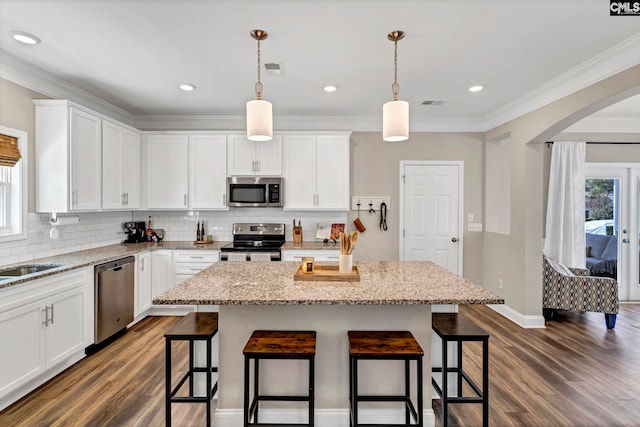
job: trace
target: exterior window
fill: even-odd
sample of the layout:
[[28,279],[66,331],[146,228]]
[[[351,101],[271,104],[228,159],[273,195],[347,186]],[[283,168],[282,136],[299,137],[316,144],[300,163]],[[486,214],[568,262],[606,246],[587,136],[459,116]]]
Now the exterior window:
[[26,239],[27,235],[26,230],[26,220],[27,200],[26,196],[27,190],[27,134],[24,132],[0,126],[0,133],[18,138],[18,142],[22,158],[12,167],[4,166],[0,166],[0,242],[16,240]]

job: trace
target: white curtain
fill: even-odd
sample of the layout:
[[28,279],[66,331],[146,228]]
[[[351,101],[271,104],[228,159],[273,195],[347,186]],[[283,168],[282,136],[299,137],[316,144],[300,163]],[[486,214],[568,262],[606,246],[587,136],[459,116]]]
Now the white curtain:
[[555,141],[553,145],[550,171],[548,200],[546,218],[546,229],[544,245],[544,254],[557,260],[568,267],[585,268],[585,158],[586,142],[560,141]]

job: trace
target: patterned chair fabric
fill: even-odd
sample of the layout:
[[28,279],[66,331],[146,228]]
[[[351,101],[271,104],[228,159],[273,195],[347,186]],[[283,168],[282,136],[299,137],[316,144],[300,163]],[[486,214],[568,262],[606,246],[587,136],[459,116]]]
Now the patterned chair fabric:
[[604,312],[608,329],[613,329],[615,322],[615,316],[619,311],[618,286],[616,279],[588,276],[588,269],[570,269],[557,261],[543,255],[543,309],[564,310],[583,312]]

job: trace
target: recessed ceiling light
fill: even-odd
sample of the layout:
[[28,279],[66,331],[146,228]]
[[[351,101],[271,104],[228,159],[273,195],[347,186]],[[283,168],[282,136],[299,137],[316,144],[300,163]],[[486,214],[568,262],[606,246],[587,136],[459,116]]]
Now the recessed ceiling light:
[[481,85],[476,85],[469,87],[469,91],[472,92],[478,92],[483,90],[485,88]]
[[328,85],[324,87],[324,91],[329,93],[337,91],[338,87],[334,85]]
[[182,84],[178,87],[184,91],[191,91],[195,90],[196,86],[192,84]]
[[11,36],[16,40],[22,43],[30,45],[33,45],[41,43],[41,40],[37,37],[31,34],[21,31],[10,31]]

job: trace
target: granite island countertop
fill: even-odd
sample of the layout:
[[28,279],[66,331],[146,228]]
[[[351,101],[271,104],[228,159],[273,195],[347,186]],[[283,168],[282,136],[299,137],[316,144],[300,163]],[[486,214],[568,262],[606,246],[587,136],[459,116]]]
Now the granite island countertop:
[[429,261],[356,261],[360,275],[360,282],[294,281],[293,276],[299,266],[299,262],[273,262],[269,263],[251,262],[223,262],[214,264],[170,290],[154,298],[153,304],[186,305],[413,305],[440,304],[503,304],[504,300],[485,289]]
[[116,244],[95,248],[66,253],[49,257],[36,259],[9,265],[2,266],[2,269],[34,264],[59,264],[59,267],[23,276],[19,276],[14,279],[0,281],[0,289],[71,270],[110,261],[144,252],[163,249],[176,250],[218,250],[230,241],[216,241],[210,244],[198,244],[188,241],[166,241],[164,242],[156,242],[129,244]]

